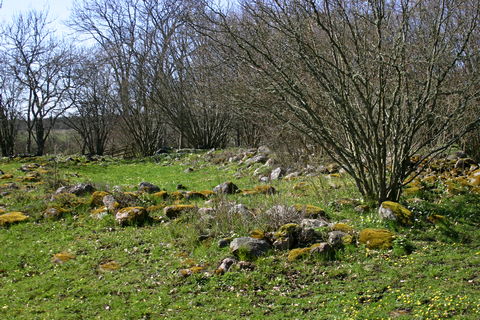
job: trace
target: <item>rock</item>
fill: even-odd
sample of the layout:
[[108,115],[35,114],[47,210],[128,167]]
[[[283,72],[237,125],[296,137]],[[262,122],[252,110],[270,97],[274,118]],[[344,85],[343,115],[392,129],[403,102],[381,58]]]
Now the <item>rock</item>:
[[9,226],[16,223],[26,221],[29,217],[24,214],[21,212],[12,212],[0,215],[0,226],[2,227]]
[[477,162],[470,158],[461,158],[463,159],[458,159],[455,164],[455,169],[463,170],[468,169],[473,165],[477,165]]
[[218,194],[233,194],[237,192],[238,190],[238,188],[234,183],[230,182],[223,182],[225,183],[220,184],[215,187],[214,186],[213,192],[217,193]]
[[275,240],[273,244],[273,247],[277,250],[287,250],[291,248],[292,246],[292,240],[291,242],[290,238],[280,238],[276,240]]
[[276,162],[272,159],[268,159],[265,163],[264,165],[267,167],[273,167],[275,163]]
[[284,179],[289,180],[300,176],[301,174],[300,172],[296,171],[294,172],[292,172],[288,174],[284,177]]
[[347,233],[340,231],[333,231],[328,233],[328,243],[329,243],[334,247],[340,247],[344,245],[344,238],[348,236],[351,237]]
[[23,172],[27,172],[32,171],[40,167],[40,165],[36,163],[33,163],[29,164],[25,164],[20,167],[19,170]]
[[251,165],[257,163],[263,163],[267,162],[268,158],[266,156],[262,155],[258,155],[246,160],[245,163],[247,165]]
[[168,198],[168,192],[166,191],[160,191],[153,194],[153,196],[157,198],[163,199],[164,200]]
[[397,222],[404,225],[411,225],[413,222],[413,216],[412,212],[398,203],[390,201],[384,201],[381,205],[378,211],[380,218],[384,220],[388,220],[392,221]]
[[0,179],[4,180],[11,179],[14,177],[12,174],[2,174],[4,175],[0,176]]
[[138,187],[138,190],[141,192],[145,192],[150,194],[155,193],[160,191],[160,188],[157,186],[148,182],[141,182]]
[[55,254],[52,257],[52,262],[58,264],[62,264],[69,261],[70,260],[75,259],[75,257],[73,254],[66,252],[63,252]]
[[116,222],[121,225],[138,225],[142,224],[146,221],[148,217],[148,213],[146,209],[143,207],[128,207],[120,210],[116,213],[115,218]]
[[171,205],[173,206],[168,206],[164,208],[164,215],[170,219],[174,219],[178,217],[179,215],[183,213],[194,209],[196,207],[192,205]]
[[251,215],[251,211],[243,204],[236,204],[230,208],[228,212],[230,214],[238,214],[246,216]]
[[302,219],[300,223],[300,226],[303,228],[309,228],[313,229],[325,227],[329,226],[330,224],[329,222],[323,219]]
[[265,170],[266,171],[264,167],[260,167],[256,169],[255,169],[253,173],[253,176],[256,177],[261,175],[264,174]]
[[283,168],[279,167],[278,167],[271,172],[270,176],[270,180],[277,180],[281,178],[283,176],[285,172]]
[[304,217],[307,218],[315,219],[321,217],[321,216],[325,217],[326,213],[325,212],[322,208],[315,206],[311,205],[295,204],[293,207],[297,210],[299,214],[303,214]]
[[184,171],[184,173],[190,173],[194,171],[194,169],[190,167],[188,169],[187,167]]
[[47,208],[43,213],[43,217],[46,219],[50,219],[55,220],[60,219],[63,215],[63,214],[67,212],[67,210],[56,208]]
[[235,238],[230,244],[230,248],[233,254],[237,257],[243,260],[249,260],[254,259],[265,254],[270,250],[271,246],[267,241],[253,238],[249,237],[242,237],[240,238]]
[[220,239],[217,244],[218,244],[219,248],[223,248],[229,246],[230,242],[231,244],[232,238],[222,238],[224,239]]
[[241,261],[237,263],[239,270],[252,271],[255,269],[255,265],[251,262],[245,261]]
[[219,274],[223,274],[228,271],[231,267],[233,265],[238,262],[237,261],[237,260],[233,258],[227,258],[223,259],[220,265],[215,271],[215,273]]
[[73,186],[69,189],[69,193],[71,193],[75,195],[80,196],[91,193],[95,191],[95,187],[93,185],[85,183],[81,183]]
[[360,205],[359,205],[354,208],[354,211],[360,213],[365,213],[369,211],[370,209],[370,207],[368,205],[364,204]]
[[0,168],[0,176],[5,174]]
[[292,261],[298,260],[310,254],[310,248],[297,248],[289,251],[289,253],[287,259],[290,262],[294,262]]
[[329,254],[333,251],[333,247],[328,243],[326,242],[321,243],[315,244],[310,247],[310,253],[313,254]]
[[260,146],[261,147],[258,147],[257,151],[260,155],[261,154],[267,155],[272,153],[271,149],[266,146]]
[[297,237],[297,246],[307,246],[317,241],[319,237],[315,231],[316,230],[311,229],[307,229],[301,228],[301,229]]
[[90,205],[93,207],[95,207],[103,205],[103,198],[109,194],[108,192],[102,191],[95,191],[92,195],[91,202],[90,200]]
[[348,234],[353,234],[355,231],[352,227],[345,223],[336,223],[331,226],[332,231],[341,231]]
[[296,220],[299,218],[299,214],[297,210],[292,206],[278,205],[276,205],[271,208],[265,212],[265,214],[275,219],[275,220],[284,221],[289,220],[291,221]]
[[102,219],[109,214],[109,209],[108,211],[107,207],[100,207],[100,208],[92,210],[91,212],[91,216],[96,219]]
[[385,229],[375,229],[370,228],[362,230],[359,234],[359,242],[366,245],[370,249],[388,249],[392,248],[393,242],[395,235],[391,232]]
[[103,197],[102,202],[104,206],[108,211],[113,212],[120,208],[120,206],[121,206],[119,202],[117,202],[113,195],[108,194]]
[[177,190],[186,190],[187,188],[187,187],[181,184],[178,184],[176,187]]

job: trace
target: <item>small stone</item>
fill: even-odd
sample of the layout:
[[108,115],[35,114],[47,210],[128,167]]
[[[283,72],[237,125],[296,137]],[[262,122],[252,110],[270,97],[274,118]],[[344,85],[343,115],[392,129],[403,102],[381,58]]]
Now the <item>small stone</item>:
[[176,187],[177,190],[186,190],[187,188],[187,187],[181,184],[178,184]]
[[239,258],[248,260],[256,258],[263,255],[269,251],[271,247],[267,241],[253,238],[249,237],[240,237],[242,238],[237,238],[233,240],[230,244],[230,248],[233,254]]
[[236,204],[230,208],[228,212],[230,214],[238,214],[242,215],[247,216],[251,214],[251,211],[243,204]]
[[412,212],[398,203],[390,201],[384,201],[381,205],[378,211],[379,215],[381,219],[393,221],[405,225],[411,225],[413,222],[413,216]]
[[310,228],[315,229],[325,227],[327,227],[331,224],[329,222],[323,219],[302,219],[300,223],[300,226],[303,228]]
[[68,193],[71,193],[75,195],[80,196],[90,193],[92,193],[95,191],[95,187],[93,185],[85,183],[81,183],[68,188]]
[[115,218],[118,224],[122,225],[138,225],[142,224],[146,221],[148,217],[148,213],[146,209],[143,207],[128,207],[120,210],[116,213]]
[[55,254],[54,254],[52,258],[52,262],[58,264],[62,264],[69,261],[70,260],[75,259],[75,255],[72,254],[67,252],[63,252]]
[[237,260],[233,258],[227,258],[223,259],[220,265],[216,270],[215,273],[219,274],[223,274],[228,271],[231,267],[233,265],[238,262],[237,261]]
[[231,244],[232,239],[230,238],[223,238],[218,241],[218,246],[219,248],[223,248],[229,246],[230,242]]
[[66,212],[66,210],[57,208],[47,208],[43,213],[43,217],[46,219],[54,219],[52,220],[60,219],[65,212]]
[[255,269],[255,265],[251,262],[247,261],[242,261],[238,262],[238,268],[241,270],[249,271],[253,271]]
[[281,251],[290,249],[291,245],[291,241],[290,238],[286,237],[288,238],[280,238],[274,241],[273,246],[276,250],[281,250]]
[[120,208],[120,203],[116,201],[116,199],[111,195],[105,195],[102,200],[103,205],[104,205],[107,210],[113,212]]
[[272,180],[272,181],[280,179],[284,174],[285,172],[283,168],[279,167],[278,167],[271,172],[270,176],[270,180]]
[[110,262],[103,263],[99,265],[99,270],[105,272],[110,272],[118,270],[120,268],[120,264],[118,262],[114,261],[108,261]]
[[192,205],[171,205],[173,206],[168,206],[164,208],[164,215],[170,219],[174,219],[178,217],[179,215],[183,213],[194,209],[196,207]]
[[343,246],[344,243],[343,238],[348,236],[348,234],[344,232],[340,231],[333,231],[328,233],[328,243],[329,243],[334,247],[339,247]]
[[328,243],[326,242],[321,243],[315,244],[310,247],[310,253],[313,254],[327,254],[333,251],[333,247]]
[[230,182],[224,182],[224,183],[217,185],[212,191],[218,194],[233,194],[237,192],[238,190],[238,188],[234,183]]
[[138,190],[141,192],[145,192],[150,194],[155,193],[160,191],[160,188],[157,186],[151,183],[147,182],[141,182],[138,187]]
[[190,173],[194,171],[194,169],[190,167],[186,169],[185,168],[184,173]]

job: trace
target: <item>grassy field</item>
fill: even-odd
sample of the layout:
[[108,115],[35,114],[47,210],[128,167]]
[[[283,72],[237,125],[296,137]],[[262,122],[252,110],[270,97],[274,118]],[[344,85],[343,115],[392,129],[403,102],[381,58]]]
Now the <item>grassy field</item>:
[[[210,190],[219,183],[232,180],[242,190],[253,188],[260,183],[251,174],[258,167],[222,161],[221,151],[212,159],[203,154],[167,155],[150,159],[130,161],[112,159],[90,162],[83,159],[22,159],[0,161],[0,168],[6,175],[0,181],[0,207],[3,212],[24,212],[29,220],[0,228],[0,319],[480,319],[480,196],[473,192],[423,192],[413,195],[430,201],[411,201],[406,197],[401,201],[413,211],[415,223],[404,228],[378,219],[376,207],[359,214],[351,205],[339,205],[337,200],[359,198],[350,179],[343,175],[323,175],[272,182],[277,194],[211,196],[210,200],[163,198],[139,192],[135,197],[135,205],[149,208],[152,220],[141,226],[119,226],[111,213],[102,219],[92,218],[91,194],[78,197],[51,197],[58,186],[83,182],[93,183],[98,190],[111,191],[120,186],[123,192],[136,192],[139,183],[147,180],[172,194],[180,183],[191,191]],[[294,261],[288,261],[288,251],[273,251],[253,261],[244,269],[236,265],[223,275],[214,272],[223,259],[232,255],[228,247],[220,248],[216,242],[225,237],[248,236],[252,230],[275,231],[281,221],[274,221],[263,213],[276,204],[308,204],[322,207],[331,222],[344,222],[354,229],[353,236],[365,228],[387,228],[396,234],[392,250],[370,250],[355,241],[336,251],[332,260],[310,255]],[[178,203],[215,207],[217,213],[208,221],[194,210],[173,220],[166,219],[162,211],[165,206]],[[223,209],[228,202],[243,203],[255,213],[249,218],[229,214]],[[42,213],[52,207],[66,209],[63,218],[56,220],[43,218]],[[34,162],[42,166],[25,173],[17,169]],[[434,213],[446,217],[440,224],[427,221]],[[180,276],[179,272],[186,269],[195,271],[189,276]],[[39,172],[34,179],[24,179],[34,171]]]

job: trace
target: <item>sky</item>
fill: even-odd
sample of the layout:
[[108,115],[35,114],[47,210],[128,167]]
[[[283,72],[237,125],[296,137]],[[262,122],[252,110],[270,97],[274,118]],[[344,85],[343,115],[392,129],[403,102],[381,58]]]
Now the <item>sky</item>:
[[55,20],[52,23],[52,27],[56,29],[59,34],[66,35],[71,31],[62,23],[70,17],[70,10],[73,5],[74,0],[0,0],[2,6],[0,9],[0,21],[3,23],[9,23],[15,15],[27,12],[32,9],[41,10],[48,8],[51,20]]

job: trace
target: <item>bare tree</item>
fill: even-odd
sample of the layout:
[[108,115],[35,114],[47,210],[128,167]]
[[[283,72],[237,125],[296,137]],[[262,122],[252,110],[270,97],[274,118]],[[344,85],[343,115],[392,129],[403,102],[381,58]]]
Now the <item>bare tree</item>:
[[71,85],[70,67],[72,62],[69,48],[53,37],[53,32],[49,27],[46,12],[31,11],[27,14],[16,17],[13,23],[6,28],[5,33],[7,40],[7,48],[10,56],[11,70],[24,89],[22,95],[26,102],[25,114],[28,131],[27,152],[31,153],[31,143],[33,138],[36,144],[36,155],[44,154],[45,144],[57,119],[70,107],[70,102],[66,98]]
[[114,126],[115,120],[118,116],[115,113],[113,93],[113,77],[109,69],[102,56],[101,52],[91,53],[92,49],[90,47],[88,57],[85,51],[81,56],[83,57],[77,64],[74,79],[76,90],[72,90],[70,98],[73,102],[73,111],[66,119],[68,125],[78,133],[82,141],[82,152],[88,151],[90,155],[103,155]]
[[[441,151],[479,123],[478,113],[457,131],[455,124],[462,120],[462,114],[472,108],[479,91],[479,71],[465,73],[466,61],[478,61],[478,54],[466,50],[472,42],[472,35],[479,33],[479,1],[462,0],[422,1],[396,0],[361,1],[345,0],[318,1],[312,0],[254,0],[243,2],[238,13],[223,13],[212,8],[214,15],[206,15],[214,26],[208,32],[225,50],[227,54],[243,61],[251,77],[263,77],[263,86],[250,89],[253,104],[258,95],[270,95],[275,103],[263,107],[280,120],[284,119],[319,145],[353,177],[359,190],[368,201],[398,200],[403,185],[410,181],[406,178],[425,160]],[[413,154],[422,153],[418,161],[411,162]],[[445,140],[445,132],[450,133]]]
[[14,154],[14,148],[18,131],[20,116],[19,106],[21,101],[21,85],[16,80],[16,79],[9,71],[7,60],[8,59],[5,52],[0,52],[0,151],[3,156],[10,156]]

